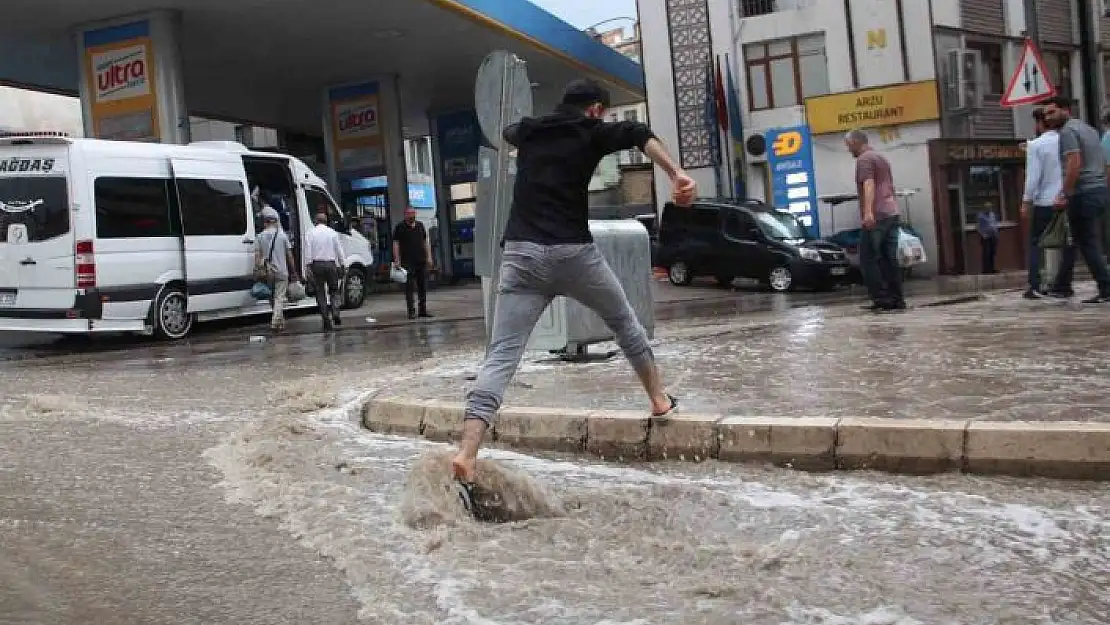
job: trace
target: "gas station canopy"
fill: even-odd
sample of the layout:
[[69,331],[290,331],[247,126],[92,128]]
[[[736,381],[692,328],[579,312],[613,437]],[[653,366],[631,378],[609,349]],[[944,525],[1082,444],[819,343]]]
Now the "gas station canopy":
[[399,76],[402,122],[409,136],[427,132],[427,113],[474,105],[474,77],[485,56],[495,48],[510,51],[527,61],[538,110],[553,104],[566,81],[586,75],[607,84],[617,104],[640,100],[645,96],[641,66],[524,0],[5,0],[5,20],[0,23],[0,83],[77,95],[80,82],[78,31],[99,23],[166,8],[180,15],[180,46],[185,106],[190,114],[269,126],[318,136],[324,107],[321,94],[327,87],[373,76]]

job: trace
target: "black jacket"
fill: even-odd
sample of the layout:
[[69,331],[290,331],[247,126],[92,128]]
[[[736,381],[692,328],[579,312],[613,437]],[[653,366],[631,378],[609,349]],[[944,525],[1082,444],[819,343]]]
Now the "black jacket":
[[634,122],[607,122],[587,117],[572,107],[558,106],[553,114],[536,118],[526,118],[506,128],[503,134],[505,141],[518,148],[516,177],[512,206],[503,241],[522,241],[548,245],[589,243],[593,240],[588,227],[588,191],[589,183],[600,161],[607,155],[633,148],[642,148],[654,135],[645,124]]

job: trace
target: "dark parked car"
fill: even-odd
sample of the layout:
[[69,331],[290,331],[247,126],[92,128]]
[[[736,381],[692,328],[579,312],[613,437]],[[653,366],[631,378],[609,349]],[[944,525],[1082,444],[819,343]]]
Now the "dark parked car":
[[666,269],[672,284],[688,286],[697,276],[714,276],[722,286],[731,284],[735,277],[754,279],[775,291],[786,291],[798,286],[829,289],[848,282],[849,261],[843,248],[831,242],[811,239],[796,218],[788,212],[775,210],[756,200],[731,201],[703,200],[686,209],[668,203],[664,208],[659,233],[656,264]]

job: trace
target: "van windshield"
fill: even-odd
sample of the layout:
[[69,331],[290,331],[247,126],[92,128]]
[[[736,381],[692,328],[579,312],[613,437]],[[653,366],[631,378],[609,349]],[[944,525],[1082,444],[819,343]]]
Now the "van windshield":
[[764,235],[772,239],[785,241],[796,240],[807,240],[807,235],[793,215],[782,211],[759,211],[754,213],[760,228]]
[[67,181],[63,176],[35,176],[31,177],[0,177],[0,243],[7,243],[12,232],[20,232],[12,225],[24,225],[26,230],[27,242],[41,242],[65,235],[70,231],[70,222]]

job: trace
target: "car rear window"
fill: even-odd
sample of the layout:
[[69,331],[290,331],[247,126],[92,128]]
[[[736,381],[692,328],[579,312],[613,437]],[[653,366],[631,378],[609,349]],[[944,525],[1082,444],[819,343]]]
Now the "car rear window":
[[13,225],[21,224],[25,226],[27,234],[27,242],[42,242],[66,235],[70,232],[70,214],[68,196],[67,179],[62,176],[36,176],[32,177],[0,177],[0,243],[7,243]]

